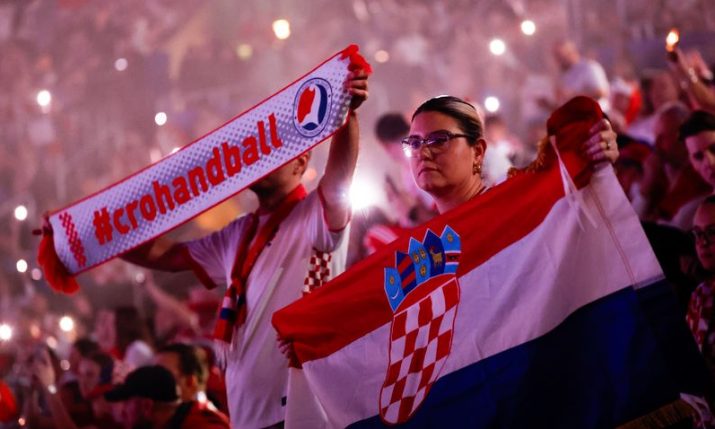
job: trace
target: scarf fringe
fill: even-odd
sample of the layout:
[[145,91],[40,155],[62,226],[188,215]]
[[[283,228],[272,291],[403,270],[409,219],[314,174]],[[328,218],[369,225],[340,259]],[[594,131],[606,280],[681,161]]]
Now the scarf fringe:
[[47,282],[55,292],[67,294],[73,294],[79,290],[79,285],[73,275],[72,276],[59,258],[56,252],[54,244],[53,231],[43,231],[43,236],[39,247],[37,261],[39,265],[42,269]]

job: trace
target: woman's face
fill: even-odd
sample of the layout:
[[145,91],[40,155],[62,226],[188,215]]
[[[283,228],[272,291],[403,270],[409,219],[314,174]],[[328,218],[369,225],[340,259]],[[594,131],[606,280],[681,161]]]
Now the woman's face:
[[[457,137],[449,140],[438,148],[432,148],[424,145],[417,151],[413,151],[410,161],[411,170],[414,178],[419,187],[434,196],[449,195],[462,187],[468,188],[473,181],[480,178],[474,174],[474,164],[482,164],[483,150],[478,146],[470,146],[465,137]],[[457,120],[447,115],[437,112],[424,112],[417,115],[412,122],[409,135],[425,138],[435,133],[446,131],[453,134],[463,134],[463,130],[459,126]]]
[[77,377],[80,390],[82,397],[87,398],[89,394],[100,382],[100,374],[101,370],[100,365],[92,360],[84,358],[80,360],[77,371]]

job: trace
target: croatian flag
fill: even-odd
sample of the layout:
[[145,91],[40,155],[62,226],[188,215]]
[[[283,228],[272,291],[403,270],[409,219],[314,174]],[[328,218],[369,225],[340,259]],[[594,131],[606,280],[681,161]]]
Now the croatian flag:
[[[578,97],[549,119],[549,132],[556,137],[560,162],[553,148],[547,148],[534,171],[523,172],[461,206],[413,230],[309,296],[277,312],[272,320],[280,336],[292,341],[307,384],[315,396],[316,411],[329,427],[487,427],[612,428],[677,401],[680,388],[660,334],[639,297],[639,289],[662,288],[662,272],[638,221],[610,166],[594,173],[577,148],[588,137],[588,130],[602,115],[592,100]],[[297,406],[302,397],[288,396],[288,407]]]

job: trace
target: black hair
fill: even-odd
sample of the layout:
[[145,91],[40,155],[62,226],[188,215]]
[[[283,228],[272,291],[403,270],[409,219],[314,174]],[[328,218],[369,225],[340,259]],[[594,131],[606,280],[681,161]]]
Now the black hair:
[[484,127],[481,119],[475,107],[471,104],[457,97],[444,95],[432,98],[426,101],[416,109],[412,117],[413,122],[418,114],[425,112],[437,112],[448,116],[456,120],[463,133],[467,135],[468,144],[472,146],[476,145],[478,140],[482,138]]
[[680,139],[684,140],[689,137],[699,134],[705,131],[715,131],[715,115],[702,110],[698,110],[691,113],[690,115],[681,126],[679,132]]
[[163,347],[158,350],[158,353],[173,353],[177,355],[179,362],[179,370],[182,375],[188,376],[195,375],[200,385],[203,385],[206,381],[208,377],[208,369],[205,364],[200,358],[196,347],[188,344],[180,343],[173,343]]
[[113,358],[108,354],[100,351],[97,351],[82,357],[90,360],[98,365],[100,369],[100,374],[99,376],[100,380],[99,384],[102,385],[108,384],[112,384],[113,378],[114,366],[115,362]]
[[79,353],[83,357],[87,357],[93,353],[100,351],[99,345],[94,341],[88,338],[84,337],[76,340],[73,344],[73,346]]
[[377,122],[375,130],[377,138],[383,142],[391,142],[396,141],[406,136],[409,131],[409,124],[402,114],[395,112],[392,112],[381,115]]

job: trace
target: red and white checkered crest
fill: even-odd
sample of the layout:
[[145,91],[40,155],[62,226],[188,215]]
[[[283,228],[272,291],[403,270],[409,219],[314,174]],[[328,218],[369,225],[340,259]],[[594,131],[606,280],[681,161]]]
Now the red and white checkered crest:
[[[440,240],[430,231],[422,243],[416,242],[410,245],[410,252],[414,267],[407,266],[406,258],[397,255],[397,268],[386,268],[385,273],[385,287],[394,315],[390,333],[389,362],[387,373],[380,392],[379,408],[381,418],[388,424],[403,423],[412,417],[429,392],[432,386],[440,375],[451,350],[454,326],[459,302],[460,291],[456,273],[457,256],[448,260],[445,255],[457,255],[459,246],[458,237],[448,226],[443,236],[451,241],[441,240],[446,245],[440,246]],[[413,268],[421,270],[425,280],[416,285]],[[428,256],[424,261],[419,258],[421,253]]]

